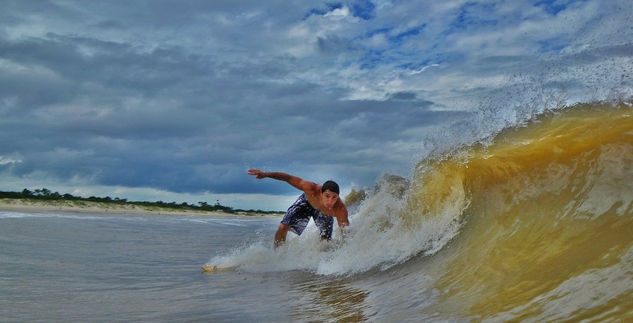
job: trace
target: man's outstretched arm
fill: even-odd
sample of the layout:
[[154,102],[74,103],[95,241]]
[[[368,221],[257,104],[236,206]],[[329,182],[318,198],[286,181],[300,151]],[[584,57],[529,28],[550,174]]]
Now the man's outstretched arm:
[[296,176],[281,172],[264,172],[260,170],[256,169],[249,169],[247,174],[255,176],[258,179],[266,178],[267,177],[286,182],[298,189],[304,191],[310,191],[315,190],[317,184],[309,181],[306,181]]

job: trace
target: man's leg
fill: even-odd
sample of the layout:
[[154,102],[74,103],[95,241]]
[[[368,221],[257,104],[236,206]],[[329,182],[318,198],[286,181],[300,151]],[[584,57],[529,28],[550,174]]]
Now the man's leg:
[[303,231],[309,222],[309,212],[305,212],[306,206],[310,206],[309,205],[303,193],[289,208],[283,218],[275,234],[274,247],[275,248],[284,243],[286,239],[286,235],[289,230],[300,236]]
[[322,214],[318,211],[314,210],[313,219],[320,232],[321,240],[325,240],[327,241],[331,240],[333,228],[333,217],[327,216]]
[[289,226],[284,224],[280,224],[275,234],[274,239],[274,248],[276,248],[285,242],[287,233],[288,232],[290,228]]

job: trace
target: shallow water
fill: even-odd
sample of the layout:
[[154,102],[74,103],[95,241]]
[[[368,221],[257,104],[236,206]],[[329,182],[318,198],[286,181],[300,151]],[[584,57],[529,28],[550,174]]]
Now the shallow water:
[[[401,305],[415,306],[430,295],[411,300],[410,296],[421,295],[415,284],[420,284],[420,276],[396,269],[385,273],[375,270],[353,276],[335,276],[319,275],[303,270],[275,270],[273,259],[269,270],[241,268],[209,274],[202,273],[199,267],[215,255],[237,254],[255,245],[258,253],[268,255],[283,253],[270,250],[269,245],[279,218],[83,214],[0,212],[0,290],[1,316],[5,322],[119,321],[307,322],[312,321],[364,321],[373,317],[410,318],[411,313],[402,312]],[[395,306],[384,300],[385,296],[400,305]],[[414,294],[394,293],[398,289],[402,291],[410,290]],[[290,237],[289,242],[299,243],[298,237]],[[299,239],[310,240],[309,235]]]
[[284,319],[284,315],[273,312],[263,299],[275,299],[280,279],[279,275],[227,273],[211,275],[201,273],[200,267],[212,254],[224,252],[236,245],[257,239],[260,235],[271,236],[278,220],[274,218],[212,217],[190,216],[39,214],[2,212],[0,216],[0,301],[3,321],[102,321],[129,320],[232,320],[243,321]]

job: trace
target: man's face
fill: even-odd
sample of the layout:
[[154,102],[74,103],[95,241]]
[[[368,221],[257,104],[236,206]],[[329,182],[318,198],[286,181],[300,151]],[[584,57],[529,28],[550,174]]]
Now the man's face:
[[325,207],[329,209],[332,209],[337,201],[339,196],[338,195],[338,194],[329,190],[325,190],[327,191],[322,192],[321,196],[322,198],[322,202]]

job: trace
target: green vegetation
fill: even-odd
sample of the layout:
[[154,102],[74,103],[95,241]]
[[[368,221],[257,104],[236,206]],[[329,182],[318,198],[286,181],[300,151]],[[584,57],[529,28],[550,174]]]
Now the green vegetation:
[[275,211],[250,210],[234,209],[231,207],[221,205],[217,200],[215,204],[210,205],[206,202],[198,202],[198,205],[190,204],[185,202],[178,204],[174,202],[169,203],[161,201],[154,202],[136,201],[129,201],[125,199],[105,197],[95,197],[93,196],[86,198],[74,196],[70,194],[61,194],[57,192],[53,192],[45,188],[32,191],[25,189],[21,192],[6,192],[0,191],[0,198],[19,199],[30,199],[56,201],[82,201],[106,203],[121,205],[133,205],[145,207],[157,207],[175,210],[181,210],[210,211],[230,213],[235,214],[239,212],[266,214],[276,214],[281,212]]

